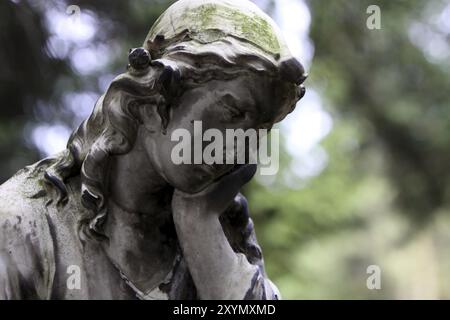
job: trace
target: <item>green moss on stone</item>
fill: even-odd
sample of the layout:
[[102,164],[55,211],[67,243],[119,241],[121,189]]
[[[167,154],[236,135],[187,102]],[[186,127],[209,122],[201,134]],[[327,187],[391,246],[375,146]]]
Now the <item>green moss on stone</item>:
[[[252,13],[245,13],[228,7],[210,4],[206,4],[186,12],[182,15],[181,19],[186,22],[186,26],[191,26],[192,31],[205,31],[209,29],[224,29],[231,28],[227,31],[233,35],[247,40],[257,45],[270,53],[280,53],[280,45],[277,37],[270,23],[262,17]],[[230,26],[221,26],[219,22],[223,21],[220,18],[230,22]]]

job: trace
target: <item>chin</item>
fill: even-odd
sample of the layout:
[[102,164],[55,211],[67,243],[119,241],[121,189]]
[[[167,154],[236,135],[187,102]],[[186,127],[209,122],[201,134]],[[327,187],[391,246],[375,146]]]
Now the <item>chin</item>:
[[200,179],[199,177],[190,177],[176,188],[186,193],[190,194],[194,194],[202,191],[206,188],[213,183],[214,179],[212,177],[204,178]]
[[172,180],[170,184],[175,188],[185,193],[190,194],[194,194],[202,191],[213,183],[218,178],[224,174],[223,169],[219,170],[208,165],[196,165],[182,168],[182,170],[178,170],[175,174],[171,174]]

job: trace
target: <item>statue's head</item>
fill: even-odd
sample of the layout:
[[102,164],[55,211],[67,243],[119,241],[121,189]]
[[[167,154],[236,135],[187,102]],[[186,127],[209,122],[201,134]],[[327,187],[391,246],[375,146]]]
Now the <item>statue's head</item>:
[[91,116],[73,133],[63,156],[47,170],[46,176],[60,191],[63,201],[66,195],[65,179],[78,173],[81,177],[83,204],[95,213],[89,218],[91,230],[97,231],[106,213],[104,192],[108,173],[108,163],[112,156],[119,156],[127,153],[138,143],[150,163],[171,186],[186,192],[197,192],[231,169],[229,165],[213,166],[188,164],[176,165],[171,159],[172,149],[178,143],[170,138],[176,129],[185,129],[193,134],[194,121],[202,121],[203,129],[215,128],[222,132],[226,129],[269,129],[293,110],[297,102],[304,94],[305,90],[302,84],[306,77],[303,66],[291,55],[274,21],[248,0],[180,0],[170,7],[155,23],[148,34],[142,47],[130,50],[128,70],[113,81],[107,91],[97,102]]

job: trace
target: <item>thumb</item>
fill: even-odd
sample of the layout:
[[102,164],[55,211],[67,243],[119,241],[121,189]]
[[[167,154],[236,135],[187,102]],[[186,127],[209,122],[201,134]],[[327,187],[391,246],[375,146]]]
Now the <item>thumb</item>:
[[250,164],[248,165],[242,165],[238,167],[234,170],[228,174],[224,176],[218,181],[211,186],[213,190],[210,190],[210,193],[218,197],[225,199],[234,199],[234,196],[238,193],[240,188],[244,185],[250,181],[255,174],[257,169],[257,164]]
[[246,184],[252,179],[255,174],[257,170],[257,165],[255,164],[249,164],[247,165],[243,165],[233,171],[229,174],[234,181],[235,178],[238,182],[239,180],[240,186],[238,187],[241,187]]

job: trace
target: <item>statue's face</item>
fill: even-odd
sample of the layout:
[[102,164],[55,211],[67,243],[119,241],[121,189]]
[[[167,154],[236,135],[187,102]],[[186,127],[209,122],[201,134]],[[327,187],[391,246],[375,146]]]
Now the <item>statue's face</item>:
[[[222,133],[225,149],[225,129],[270,129],[274,123],[279,121],[287,115],[291,106],[284,96],[279,84],[275,85],[275,80],[260,76],[248,75],[232,80],[225,81],[213,80],[199,87],[186,91],[179,100],[178,104],[171,106],[170,118],[166,134],[158,133],[146,145],[147,151],[153,163],[160,171],[165,179],[174,187],[184,192],[191,193],[199,192],[216,179],[233,169],[235,165],[227,164],[215,164],[211,166],[206,164],[175,164],[172,158],[172,150],[179,142],[171,139],[173,133],[179,129],[185,129],[190,133],[192,153],[194,153],[194,122],[198,125],[201,120],[203,132],[211,128],[217,129]],[[203,142],[202,151],[206,146],[212,142]]]

